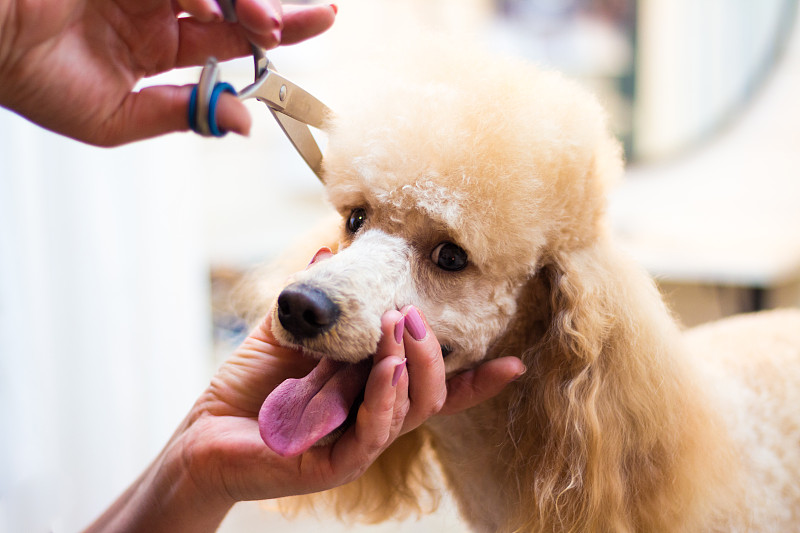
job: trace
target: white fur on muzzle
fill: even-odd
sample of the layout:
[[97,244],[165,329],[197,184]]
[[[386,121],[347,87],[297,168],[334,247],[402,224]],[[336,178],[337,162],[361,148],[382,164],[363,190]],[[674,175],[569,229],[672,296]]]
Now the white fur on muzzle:
[[352,244],[328,259],[313,264],[306,270],[295,275],[284,291],[298,290],[310,295],[311,300],[327,300],[326,323],[318,329],[285,327],[282,321],[289,325],[285,315],[281,318],[281,309],[276,305],[273,318],[273,332],[277,340],[283,344],[298,347],[336,360],[354,363],[366,358],[375,352],[381,335],[380,322],[383,313],[391,309],[397,309],[418,299],[411,268],[411,248],[405,240],[376,229],[371,229],[359,234]]

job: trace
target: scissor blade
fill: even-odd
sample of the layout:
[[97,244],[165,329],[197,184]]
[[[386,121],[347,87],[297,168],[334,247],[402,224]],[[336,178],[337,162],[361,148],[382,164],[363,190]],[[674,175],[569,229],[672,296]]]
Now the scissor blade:
[[240,99],[254,97],[264,102],[271,108],[299,121],[322,130],[327,119],[331,114],[330,110],[323,103],[306,91],[272,70],[267,70],[262,75],[264,79],[254,84],[240,93]]
[[307,125],[302,122],[273,109],[269,107],[271,112],[292,144],[320,181],[324,183],[321,170],[322,154]]

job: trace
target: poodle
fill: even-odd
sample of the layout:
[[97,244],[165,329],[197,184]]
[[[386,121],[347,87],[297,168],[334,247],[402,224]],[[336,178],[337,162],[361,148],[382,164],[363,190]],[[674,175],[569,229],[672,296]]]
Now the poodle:
[[[341,517],[373,522],[430,511],[436,505],[442,477],[466,522],[476,532],[799,531],[800,522],[800,311],[785,310],[739,317],[682,333],[649,276],[616,247],[606,222],[606,194],[623,172],[621,151],[596,100],[561,75],[512,60],[439,49],[402,67],[366,70],[374,80],[353,85],[355,95],[336,106],[323,165],[326,194],[339,215],[330,239],[312,246],[329,245],[336,254],[292,276],[272,309],[275,338],[320,358],[356,365],[377,349],[381,313],[411,303],[420,308],[440,341],[448,373],[453,375],[486,359],[509,355],[520,356],[529,370],[497,397],[460,414],[438,417],[397,440],[359,480],[331,491],[286,502],[290,506],[328,506]],[[285,453],[300,453],[319,439],[335,438],[339,430],[295,420],[292,441],[275,444]],[[363,376],[344,380],[342,395],[356,396]]]

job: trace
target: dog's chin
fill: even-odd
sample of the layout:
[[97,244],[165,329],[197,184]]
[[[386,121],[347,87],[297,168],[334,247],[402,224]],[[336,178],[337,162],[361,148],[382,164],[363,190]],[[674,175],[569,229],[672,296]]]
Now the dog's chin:
[[284,347],[302,351],[306,355],[318,360],[323,358],[327,358],[346,363],[357,364],[371,356],[377,350],[378,338],[371,339],[367,338],[342,338],[338,332],[331,331],[306,339],[298,339],[280,325],[273,322],[272,333],[278,344]]
[[[301,340],[295,339],[293,335],[283,328],[277,320],[273,324],[273,335],[281,346],[301,351],[303,355],[318,361],[326,358],[350,364],[356,364],[366,358],[371,358],[372,355],[360,357],[360,361],[353,361],[353,357],[342,357],[333,350],[328,351],[324,343],[319,339]],[[363,401],[364,389],[362,389],[348,413],[346,420],[335,429],[316,441],[313,447],[324,447],[335,443],[355,423],[358,411]],[[441,351],[448,375],[455,374],[465,366],[463,350],[459,349],[451,342],[447,341],[440,344]]]

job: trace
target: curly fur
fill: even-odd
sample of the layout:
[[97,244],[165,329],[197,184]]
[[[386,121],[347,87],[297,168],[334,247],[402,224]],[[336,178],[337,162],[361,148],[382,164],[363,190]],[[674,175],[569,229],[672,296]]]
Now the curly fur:
[[[324,163],[326,188],[331,202],[345,219],[354,207],[368,210],[368,225],[356,235],[341,234],[337,260],[297,275],[307,283],[318,283],[345,299],[359,290],[340,278],[377,248],[353,245],[363,239],[402,239],[411,277],[401,282],[407,302],[371,294],[386,308],[409,302],[421,307],[440,340],[455,347],[445,364],[451,374],[493,356],[518,355],[529,371],[501,395],[466,412],[436,419],[394,443],[358,481],[327,493],[285,503],[290,507],[331,507],[338,516],[373,522],[428,511],[436,506],[439,467],[466,521],[478,532],[757,531],[797,530],[799,451],[797,435],[800,417],[784,408],[779,422],[765,410],[741,403],[791,400],[800,380],[800,313],[787,312],[772,320],[782,324],[761,336],[758,329],[747,329],[761,344],[746,354],[760,363],[740,364],[740,347],[714,348],[731,328],[721,324],[714,333],[684,338],[649,277],[616,249],[605,225],[605,194],[622,172],[620,150],[596,101],[564,77],[520,63],[437,49],[435,62],[417,59],[405,75],[394,61],[390,77],[365,69],[379,80],[358,93],[359,101],[339,102]],[[459,273],[443,273],[430,264],[430,249],[445,240],[457,243],[469,253],[470,267]],[[354,313],[331,334],[360,336],[372,347],[370,319]],[[313,349],[335,354],[337,344],[322,337]],[[761,423],[777,428],[762,441],[753,432]],[[749,379],[767,368],[773,381]],[[767,465],[753,449],[770,450]],[[764,358],[780,346],[782,357]]]

